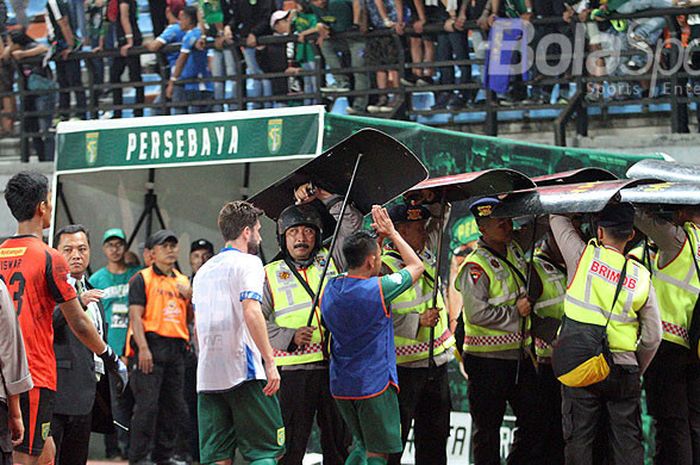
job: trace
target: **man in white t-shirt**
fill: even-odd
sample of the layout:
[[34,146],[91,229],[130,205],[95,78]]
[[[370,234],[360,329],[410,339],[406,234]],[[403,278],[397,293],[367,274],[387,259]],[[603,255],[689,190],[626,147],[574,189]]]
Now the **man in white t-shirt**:
[[285,453],[285,431],[276,393],[280,385],[280,376],[274,362],[273,350],[268,339],[265,321],[261,310],[264,276],[262,263],[256,254],[261,241],[259,217],[263,212],[244,201],[232,201],[223,206],[218,217],[218,224],[225,241],[225,248],[201,267],[194,278],[193,295],[199,352],[197,376],[198,407],[201,463],[231,464],[237,447],[250,465],[275,465],[277,459]]

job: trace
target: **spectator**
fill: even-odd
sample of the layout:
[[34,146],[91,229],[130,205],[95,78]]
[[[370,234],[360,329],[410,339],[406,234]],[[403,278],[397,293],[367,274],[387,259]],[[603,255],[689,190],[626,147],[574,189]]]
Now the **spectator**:
[[76,99],[77,109],[76,115],[83,119],[87,119],[86,108],[87,110],[86,95],[81,80],[80,60],[69,58],[70,53],[76,50],[80,50],[80,40],[74,35],[74,27],[69,18],[69,7],[65,0],[48,0],[47,7],[49,20],[48,35],[49,43],[55,44],[55,48],[52,52],[56,63],[56,75],[59,86],[62,89],[59,96],[59,114],[63,120],[68,120],[71,115],[70,109],[71,105],[71,90],[66,90],[72,88]]
[[153,29],[152,30],[154,38],[161,35],[168,23],[166,14],[167,0],[148,0],[149,10]]
[[[462,60],[469,60],[469,45],[467,33],[464,27],[467,19],[466,4],[471,3],[466,0],[460,0],[454,3],[453,8],[443,7],[429,7],[439,9],[434,15],[439,22],[443,24],[445,32],[437,33],[437,61]],[[432,109],[440,109],[457,110],[465,106],[467,102],[472,100],[474,94],[473,90],[459,91],[441,91],[437,96],[436,102]],[[454,65],[440,68],[440,85],[456,85],[455,70]],[[460,65],[460,85],[468,84],[471,80],[471,65]],[[478,35],[478,30],[473,32]]]
[[[265,73],[284,73],[289,77],[279,77],[270,79],[272,87],[272,95],[279,96],[302,92],[301,83],[295,76],[302,70],[295,61],[294,41],[284,43],[275,43],[259,47],[256,53],[258,62]],[[291,34],[291,10],[277,10],[272,15],[270,19],[270,26],[273,31],[273,36],[277,37],[288,36]],[[285,103],[281,103],[280,106],[285,106]]]
[[11,56],[9,52],[9,46],[7,43],[7,8],[5,0],[0,0],[0,137],[9,136],[14,132],[14,120],[12,115],[16,113],[16,105],[14,95],[12,96],[14,76],[14,71],[10,62]]
[[[188,323],[192,316],[190,303],[191,291],[188,278],[175,269],[178,253],[178,240],[174,233],[168,230],[159,230],[149,237],[149,244],[154,260],[153,265],[138,272],[129,283],[129,306],[130,328],[132,332],[131,343],[126,342],[132,372],[131,387],[135,401],[130,427],[129,463],[145,462],[148,456],[156,463],[171,463],[174,453],[174,442],[188,414],[183,395],[184,369],[184,355],[189,338]],[[167,318],[162,311],[167,307]]]
[[8,37],[8,51],[14,60],[18,61],[18,67],[28,91],[36,91],[36,93],[30,92],[23,97],[24,121],[25,131],[34,134],[31,138],[34,151],[40,161],[52,161],[54,156],[54,136],[50,130],[57,100],[56,91],[58,86],[52,79],[51,70],[40,62],[36,61],[29,63],[23,60],[33,57],[37,57],[48,52],[48,48],[37,43],[25,33],[23,29],[11,31]]
[[[110,30],[110,23],[106,19],[106,8],[108,0],[85,0],[87,30],[85,31],[84,42],[91,47],[94,54],[105,49],[106,36]],[[92,69],[94,79],[93,84],[98,85],[104,84],[104,60],[101,58],[93,58],[88,60],[88,64]],[[91,96],[93,97],[92,104],[97,105],[97,97],[103,92],[98,87]]]
[[[361,9],[360,0],[310,0],[310,10],[319,18],[320,22],[329,32],[330,36],[321,42],[320,46],[323,57],[335,81],[333,85],[320,88],[322,92],[344,92],[351,89],[350,79],[348,75],[338,73],[343,67],[340,55],[344,55],[345,61],[349,60],[350,66],[359,68],[365,66],[365,39],[360,37],[350,38],[342,38],[334,35],[350,31],[366,31],[366,21],[361,18]],[[368,101],[366,96],[356,96],[347,110],[348,114],[365,113]],[[367,72],[357,72],[353,74],[355,91],[363,91],[369,88],[369,81]]]
[[[107,265],[94,273],[89,280],[90,286],[104,291],[104,295],[101,301],[104,308],[105,321],[109,330],[107,340],[118,355],[123,356],[129,320],[128,307],[128,284],[133,275],[138,272],[139,266],[128,266],[125,261],[126,249],[126,236],[123,230],[118,228],[112,228],[104,232],[102,250],[107,260]],[[114,419],[120,424],[128,427],[132,412],[134,400],[130,389],[119,395],[115,381],[110,377],[111,408]],[[114,434],[105,436],[107,455],[113,457],[118,456],[127,457],[129,437],[128,432],[118,428]]]
[[34,387],[30,374],[22,336],[16,315],[14,306],[7,288],[0,279],[0,340],[4,342],[0,346],[0,426],[0,445],[0,463],[8,465],[13,463],[12,447],[21,445],[25,432],[25,428],[20,407],[20,396]]
[[[296,50],[294,59],[304,71],[315,71],[316,48],[308,41],[307,37],[313,34],[317,34],[316,44],[322,44],[327,34],[327,29],[320,25],[318,17],[314,13],[310,11],[308,0],[295,1],[295,8],[292,22],[293,32],[297,37],[298,43],[295,47]],[[317,87],[316,77],[312,75],[302,77],[303,83],[303,93],[310,94],[316,93]],[[307,99],[303,102],[307,105],[311,105],[317,102],[313,99]],[[290,43],[292,47],[295,44]]]
[[[533,13],[535,17],[539,19],[546,18],[561,18],[566,8],[563,0],[533,0]],[[539,42],[545,38],[548,34],[559,34],[563,35],[569,39],[570,43],[574,44],[574,39],[572,29],[560,23],[550,23],[546,24],[537,24],[535,28],[535,36],[531,45],[532,49],[537,49]],[[550,104],[554,85],[551,84],[541,85],[534,84],[532,90],[532,95],[534,103],[543,104]],[[533,68],[532,74],[535,82],[545,79],[562,78],[565,73],[557,75],[546,75],[540,72],[539,68],[536,64]],[[559,93],[558,104],[566,104],[568,101],[568,84],[560,84]],[[562,52],[562,48],[558,43],[554,43],[545,50],[546,55],[560,56]],[[549,59],[545,58],[544,62],[553,67],[560,63],[560,58],[555,58]]]
[[[179,18],[181,12],[185,6],[185,0],[167,0],[166,15],[169,24],[161,34],[154,40],[147,43],[146,45],[149,51],[156,52],[167,45],[182,42],[185,34],[180,25]],[[172,76],[179,53],[177,52],[169,52],[166,56],[168,67],[167,71],[162,73],[163,78],[169,79]],[[172,100],[179,102],[184,101],[184,88],[176,85],[173,89],[173,95]],[[186,113],[186,107],[172,106],[172,114],[181,114]],[[171,111],[166,110],[164,114],[170,114]],[[161,97],[165,99],[165,94]]]
[[[585,24],[586,37],[588,42],[587,47],[589,53],[599,52],[603,47],[603,36],[599,28],[600,21],[588,21],[591,16],[591,12],[598,8],[598,1],[582,0],[572,5],[565,4],[565,10],[562,14],[563,20],[570,24],[575,16],[578,21]],[[590,82],[585,97],[586,101],[591,102],[595,102],[603,96],[603,91],[602,84],[598,82]],[[595,59],[589,72],[594,76],[601,77],[607,75],[605,57],[600,56]]]
[[[118,0],[119,14],[116,24],[117,44],[121,54],[114,58],[110,71],[110,84],[121,84],[121,75],[126,67],[129,71],[129,81],[135,83],[136,97],[136,105],[142,105],[145,101],[145,95],[142,81],[140,57],[136,55],[128,56],[129,48],[142,45],[142,36],[138,26],[137,17],[137,5],[136,0]],[[123,104],[123,91],[121,87],[112,88],[114,106],[119,106]],[[142,108],[135,108],[133,112],[135,116],[143,116],[144,112]],[[122,118],[122,109],[114,109],[114,118]]]
[[[166,98],[172,98],[174,103],[187,102],[188,113],[203,113],[211,111],[211,105],[203,102],[212,100],[213,95],[213,86],[210,80],[211,74],[208,67],[207,56],[207,51],[198,49],[195,45],[202,35],[202,31],[198,26],[198,9],[193,6],[187,6],[181,12],[180,27],[185,34],[182,40],[182,46],[166,90]],[[183,85],[184,94],[180,94],[181,101],[173,98],[174,87]],[[180,85],[177,81],[182,79],[189,82]]]
[[[56,465],[85,465],[87,461],[92,421],[92,413],[97,393],[97,382],[106,374],[101,360],[79,341],[70,329],[59,307],[55,307],[53,315],[54,345],[57,367],[57,385],[55,407],[52,419],[51,432],[56,448]],[[103,291],[92,288],[87,282],[86,273],[90,260],[90,249],[88,233],[82,225],[70,225],[59,229],[53,242],[68,263],[70,273],[68,281],[76,290],[79,301],[86,312],[90,317],[102,339],[106,341],[107,328],[105,324],[104,311],[100,300],[104,295]]]
[[[234,39],[243,45],[242,50],[246,68],[246,73],[250,75],[263,73],[256,57],[257,37],[272,34],[269,22],[272,12],[273,0],[231,0],[230,10],[232,14],[229,22],[225,28],[225,39],[230,40]],[[252,96],[272,96],[272,84],[269,79],[254,79],[247,87],[253,89]],[[253,108],[259,108],[259,103],[253,103]]]
[[[141,266],[140,260],[137,254],[131,251],[126,251],[125,254],[124,260],[127,266],[132,267],[136,267],[140,268]],[[144,255],[146,251],[144,249]]]
[[[441,23],[445,20],[440,17],[439,0],[408,0],[408,5],[411,10],[410,19],[411,17],[413,31],[409,36],[409,44],[411,59],[413,64],[421,64],[435,61],[435,51],[434,34],[424,33],[424,26],[429,23]],[[419,85],[421,86],[432,85],[434,69],[430,67],[413,67],[406,77],[402,78],[402,83],[408,86]]]
[[[524,82],[527,78],[527,72],[509,72],[507,76],[491,74],[487,68],[488,87],[498,91],[507,89],[509,83],[508,95],[502,102],[505,106],[533,103],[528,101],[527,86]],[[491,0],[491,15],[488,20],[491,27],[498,18],[520,19],[528,22],[532,19],[533,13],[532,0]],[[502,27],[504,31],[503,38],[508,37],[509,40],[528,41],[526,36],[527,30],[523,27],[512,27],[505,22]],[[524,63],[527,58],[519,51],[501,50],[500,63]],[[494,51],[498,48],[494,46]]]
[[[402,53],[399,42],[389,34],[377,37],[369,38],[366,49],[367,62],[368,66],[382,66],[389,69],[376,72],[376,78],[377,88],[381,90],[397,89],[399,85],[399,71],[395,69],[399,61],[399,53]],[[365,4],[371,24],[375,29],[387,31],[393,29],[397,35],[403,35],[406,21],[410,19],[410,13],[405,8],[398,8],[393,0],[365,0]],[[390,97],[388,93],[382,93],[375,104],[368,106],[367,111],[371,113],[393,113],[401,103],[396,93]]]
[[[234,77],[236,73],[236,65],[234,53],[238,53],[236,47],[232,47],[233,43],[232,38],[225,35],[225,24],[228,24],[232,16],[230,0],[221,0],[214,2],[207,0],[198,0],[200,11],[202,12],[203,24],[207,32],[208,40],[213,37],[215,47],[208,50],[210,69],[213,77]],[[226,80],[214,81],[214,100],[218,102],[226,98]],[[224,111],[223,103],[214,105],[214,111]],[[232,83],[233,87],[233,94],[236,95],[236,84],[235,79]],[[229,104],[229,109],[237,109],[236,104]]]
[[87,37],[86,14],[85,5],[84,0],[68,0],[67,7],[68,5],[68,13],[74,34],[78,37]]
[[[627,35],[628,43],[636,48],[646,51],[650,51],[657,37],[663,30],[666,25],[665,17],[658,17],[648,18],[644,21],[641,21],[637,27],[629,28]],[[644,10],[670,8],[676,5],[674,0],[610,0],[603,9],[606,13],[615,12],[624,15]]]

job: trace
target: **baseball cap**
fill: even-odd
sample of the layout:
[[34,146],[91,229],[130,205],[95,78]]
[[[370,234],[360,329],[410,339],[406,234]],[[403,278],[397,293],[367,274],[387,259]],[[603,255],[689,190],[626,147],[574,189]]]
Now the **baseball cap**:
[[291,13],[291,10],[278,10],[274,12],[273,12],[270,18],[270,27],[273,28],[277,21],[284,19]]
[[620,203],[608,203],[598,216],[598,225],[602,227],[614,227],[633,228],[635,212],[633,205],[628,202],[624,202]]
[[124,232],[121,228],[110,228],[104,232],[102,240],[103,244],[110,239],[114,238],[118,238],[123,240],[126,241],[126,236]]
[[191,253],[197,250],[204,249],[208,251],[213,254],[214,252],[214,248],[213,244],[209,241],[203,238],[195,240],[191,243],[190,252]]
[[178,17],[179,13],[184,9],[186,5],[185,0],[167,0],[166,3],[167,6],[175,17]]
[[394,224],[428,220],[431,216],[430,211],[425,207],[421,205],[415,205],[415,206],[404,204],[399,204],[392,207],[389,212],[390,218]]
[[491,216],[495,207],[501,203],[498,199],[491,197],[483,197],[473,202],[469,207],[469,209],[473,216],[478,219],[481,218],[487,218]]
[[162,229],[155,232],[146,240],[145,244],[145,248],[149,249],[153,249],[154,246],[163,244],[170,239],[174,239],[177,244],[178,239],[174,232],[166,229]]

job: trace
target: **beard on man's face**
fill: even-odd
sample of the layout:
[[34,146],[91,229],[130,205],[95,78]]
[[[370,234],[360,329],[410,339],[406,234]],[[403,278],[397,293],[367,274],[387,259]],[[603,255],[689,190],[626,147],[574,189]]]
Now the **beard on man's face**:
[[248,253],[253,255],[257,255],[260,249],[260,241],[256,241],[252,239],[248,242],[247,246],[248,248]]

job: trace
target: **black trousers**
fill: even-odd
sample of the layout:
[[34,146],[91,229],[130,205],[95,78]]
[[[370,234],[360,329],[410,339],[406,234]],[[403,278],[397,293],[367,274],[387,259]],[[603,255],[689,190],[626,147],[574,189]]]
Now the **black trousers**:
[[543,418],[542,423],[543,428],[541,432],[543,442],[546,446],[546,454],[544,454],[542,465],[564,465],[564,443],[562,427],[561,398],[561,385],[554,375],[551,364],[541,363],[538,369],[538,387],[539,401]]
[[[445,465],[447,461],[446,445],[450,434],[450,420],[451,404],[447,364],[432,369],[424,368],[397,368],[400,390],[398,395],[401,421],[402,442],[405,448],[408,441],[411,424],[413,421],[414,431],[412,445],[415,449],[415,465]],[[389,459],[389,465],[399,465],[402,454],[392,454]]]
[[[59,114],[63,120],[69,119],[71,115],[70,109],[71,103],[71,91],[64,91],[65,88],[78,87],[82,88],[80,60],[55,60],[56,66],[56,77],[61,90],[59,96]],[[87,102],[85,90],[75,90],[73,92],[76,98],[77,109],[74,114],[83,120],[87,119]]]
[[[469,401],[469,410],[473,420],[472,451],[475,465],[500,465],[500,429],[506,409],[506,403],[510,405],[516,417],[516,428],[513,444],[507,459],[507,465],[540,465],[542,461],[542,438],[541,434],[543,419],[539,405],[537,391],[537,377],[533,364],[527,359],[522,359],[519,365],[517,360],[505,360],[481,357],[465,354],[464,361],[465,370],[469,376],[467,396]],[[515,378],[520,369],[517,385]]]
[[640,398],[641,388],[638,367],[614,365],[608,378],[601,382],[585,388],[573,388],[564,386],[562,392],[562,410],[563,428],[565,443],[565,459],[567,465],[590,465],[594,463],[593,451],[596,447],[594,443],[601,429],[600,420],[602,415],[607,414],[608,452],[608,463],[614,465],[642,465],[644,461],[644,450],[642,442],[642,431]]
[[677,344],[663,341],[656,355],[644,376],[644,384],[648,411],[655,421],[656,436],[655,465],[692,465],[700,463],[700,364],[696,361],[691,361],[691,351]]
[[279,462],[280,465],[300,465],[304,456],[315,416],[321,432],[321,445],[323,456],[323,463],[331,465],[343,465],[347,456],[351,438],[349,431],[342,418],[330,393],[328,369],[316,370],[281,370],[281,387],[279,393],[280,406],[286,431],[286,453]]
[[55,465],[83,465],[87,463],[91,429],[92,413],[85,415],[66,415],[54,414],[51,423],[51,435],[55,443],[56,449]]
[[187,409],[183,396],[185,341],[177,338],[167,338],[148,333],[147,337],[149,348],[153,357],[153,371],[149,374],[145,374],[138,369],[137,357],[133,357],[130,361],[131,370],[130,383],[135,402],[130,427],[129,462],[133,463],[147,458],[150,452],[152,461],[159,462],[166,461],[173,457],[175,440],[188,416]]
[[[130,56],[124,57],[120,55],[114,58],[110,70],[110,84],[121,84],[121,75],[126,67],[129,71],[129,81],[134,83],[141,84],[142,79],[141,72],[140,56]],[[112,89],[114,105],[123,105],[123,89],[116,87]],[[145,92],[143,86],[138,85],[135,87],[136,95],[136,104],[142,104],[145,102]],[[138,108],[133,111],[135,116],[143,116],[144,112],[143,108]],[[122,114],[122,109],[115,109],[113,113],[116,118],[121,118]]]

